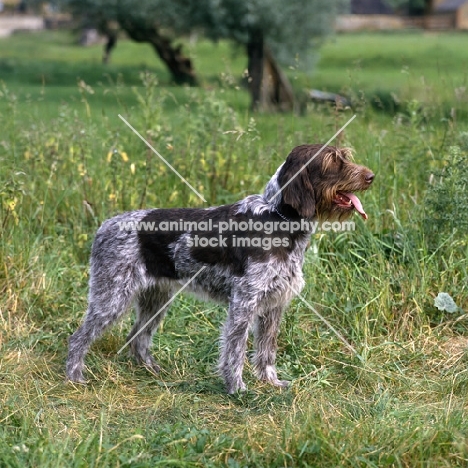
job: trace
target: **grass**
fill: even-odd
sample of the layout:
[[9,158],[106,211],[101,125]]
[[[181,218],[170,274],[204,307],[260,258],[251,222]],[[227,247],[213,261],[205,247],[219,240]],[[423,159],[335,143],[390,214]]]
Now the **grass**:
[[[465,35],[377,34],[341,35],[324,47],[317,72],[312,77],[294,69],[288,71],[298,91],[305,86],[347,92],[354,100],[357,117],[337,143],[355,147],[357,160],[371,167],[377,175],[373,188],[361,197],[370,221],[356,219],[357,231],[314,236],[304,269],[307,282],[303,294],[357,350],[354,355],[312,311],[298,300],[292,303],[282,325],[277,363],[281,377],[293,380],[292,388],[282,392],[255,381],[248,364],[245,371],[248,393],[234,397],[227,396],[215,371],[219,328],[225,316],[224,308],[185,297],[178,298],[152,345],[163,370],[157,379],[118,352],[132,323],[128,317],[96,343],[87,358],[89,384],[83,388],[63,381],[67,339],[80,323],[86,306],[89,252],[94,232],[101,221],[116,213],[142,206],[202,206],[200,201],[125,127],[116,114],[121,113],[213,204],[228,203],[260,190],[291,148],[303,142],[325,141],[352,116],[352,111],[337,112],[327,106],[308,104],[301,114],[249,115],[246,93],[237,86],[244,62],[223,43],[216,47],[202,41],[192,47],[203,88],[172,88],[149,48],[120,42],[110,69],[99,65],[100,48],[78,49],[64,32],[17,36],[4,41],[0,61],[4,83],[0,100],[0,194],[1,198],[0,281],[0,466],[17,467],[188,466],[463,467],[468,461],[466,397],[467,383],[467,272],[466,201],[462,195],[467,171],[452,170],[455,162],[462,167],[468,161],[467,121],[462,111],[467,97],[454,98],[456,89],[464,86],[466,63],[462,47]],[[433,307],[438,292],[450,293],[460,310],[452,315]],[[379,96],[398,95],[401,107],[381,110],[371,102],[379,87]],[[432,92],[420,93],[421,76]]]
[[[342,86],[342,79],[337,71],[345,69],[349,77],[367,87],[376,87],[376,83],[388,89],[391,82],[392,91],[409,85],[411,91],[426,86],[450,86],[452,92],[455,87],[466,85],[467,76],[466,72],[467,60],[464,51],[468,37],[465,33],[454,33],[440,34],[432,32],[423,33],[419,32],[389,32],[379,34],[361,33],[350,35],[340,35],[327,44],[323,52],[317,73],[320,81],[332,83],[336,87]],[[381,48],[382,40],[386,42],[385,49]]]

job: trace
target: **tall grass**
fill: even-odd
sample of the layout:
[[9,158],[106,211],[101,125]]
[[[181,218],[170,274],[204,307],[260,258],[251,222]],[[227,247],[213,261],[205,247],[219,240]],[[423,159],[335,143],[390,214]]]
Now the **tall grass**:
[[[468,457],[466,405],[467,287],[467,237],[464,228],[466,205],[466,121],[448,116],[438,102],[406,100],[394,115],[376,112],[364,98],[358,105],[358,117],[336,143],[356,148],[356,159],[372,168],[377,175],[373,188],[361,197],[370,221],[357,220],[355,232],[316,234],[306,255],[304,297],[349,341],[354,353],[303,302],[294,301],[284,319],[279,340],[278,366],[281,377],[294,380],[291,389],[282,392],[256,381],[248,364],[245,373],[249,392],[236,398],[227,396],[215,371],[219,328],[225,316],[224,308],[183,297],[177,299],[152,345],[163,371],[158,379],[117,353],[131,325],[127,318],[96,343],[87,359],[89,383],[85,388],[64,382],[67,339],[81,321],[86,305],[89,253],[93,235],[100,222],[118,212],[141,207],[206,206],[115,116],[111,119],[94,100],[99,86],[79,81],[70,103],[62,102],[52,118],[28,120],[36,103],[25,113],[24,96],[4,85],[0,97],[2,101],[0,152],[1,237],[0,244],[0,389],[0,465],[16,467],[97,466],[338,466],[361,467],[466,466]],[[154,75],[145,71],[122,103],[119,87],[112,83],[101,89],[117,103],[114,107],[204,195],[209,205],[232,202],[261,189],[292,147],[300,143],[325,141],[352,116],[351,109],[340,113],[326,106],[310,105],[303,115],[251,116],[239,106],[241,90],[227,86],[208,91],[194,89],[172,90],[161,86]],[[440,311],[433,304],[438,292],[450,293],[460,310],[455,313]]]

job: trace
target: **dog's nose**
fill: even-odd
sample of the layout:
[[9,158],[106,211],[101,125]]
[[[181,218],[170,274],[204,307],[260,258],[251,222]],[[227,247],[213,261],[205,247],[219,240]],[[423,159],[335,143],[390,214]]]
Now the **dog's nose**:
[[374,179],[375,175],[372,173],[370,173],[366,175],[365,180],[366,182],[370,184]]

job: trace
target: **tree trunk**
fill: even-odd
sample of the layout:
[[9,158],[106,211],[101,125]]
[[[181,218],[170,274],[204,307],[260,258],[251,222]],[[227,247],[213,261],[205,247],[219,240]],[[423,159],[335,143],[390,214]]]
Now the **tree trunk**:
[[117,42],[117,34],[111,33],[109,34],[105,34],[106,42],[104,46],[103,56],[102,60],[104,64],[108,64],[110,59],[110,56],[112,51],[115,47]]
[[110,59],[111,54],[116,45],[118,37],[118,25],[114,22],[110,22],[103,20],[98,23],[98,29],[100,33],[104,36],[106,41],[104,46],[102,64],[108,64]]
[[278,65],[271,53],[264,43],[263,31],[256,29],[252,29],[249,35],[249,40],[247,45],[248,65],[248,86],[251,97],[251,106],[252,110],[275,110],[286,111],[293,110],[295,101],[291,84],[286,76]]
[[182,45],[174,46],[171,44],[171,40],[165,37],[160,34],[157,27],[152,25],[146,25],[143,27],[139,24],[135,24],[125,18],[119,19],[119,24],[132,40],[136,42],[142,42],[150,44],[168,68],[174,81],[178,84],[183,84],[196,85],[197,81],[191,58],[185,57],[182,53]]
[[249,32],[249,40],[247,44],[248,66],[248,86],[251,97],[251,106],[252,110],[257,110],[262,107],[262,86],[263,76],[264,54],[264,42],[263,31],[259,29],[254,29]]
[[276,109],[282,111],[290,111],[294,109],[295,103],[294,93],[290,82],[277,63],[268,48],[265,48],[265,53],[262,86],[262,101],[265,109]]

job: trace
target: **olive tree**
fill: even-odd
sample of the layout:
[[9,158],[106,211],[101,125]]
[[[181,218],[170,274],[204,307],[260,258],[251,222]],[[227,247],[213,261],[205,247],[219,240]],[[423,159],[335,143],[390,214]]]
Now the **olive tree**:
[[293,102],[292,88],[278,63],[286,65],[295,63],[307,67],[311,65],[314,53],[325,36],[333,31],[335,17],[338,12],[346,10],[347,0],[200,0],[198,9],[194,9],[195,23],[205,31],[206,35],[214,39],[227,38],[244,47],[247,55],[247,63],[249,86],[252,99],[252,108],[291,107]]
[[294,101],[292,88],[280,65],[295,63],[310,66],[314,54],[324,37],[333,31],[333,25],[336,14],[340,11],[345,11],[347,0],[139,0],[62,0],[68,3],[74,13],[93,23],[102,33],[107,34],[106,57],[115,44],[117,27],[123,29],[133,41],[150,43],[169,69],[175,81],[195,83],[196,79],[192,61],[182,53],[182,45],[174,46],[172,41],[175,37],[195,31],[202,33],[213,40],[228,39],[244,48],[247,58],[248,84],[253,108],[276,108],[285,109],[292,108]]
[[185,83],[196,84],[196,78],[195,73],[191,59],[183,54],[181,45],[174,45],[173,41],[177,36],[190,29],[190,25],[185,23],[191,15],[188,9],[195,5],[195,1],[175,0],[63,0],[62,3],[66,5],[76,17],[80,19],[83,25],[97,28],[99,32],[108,38],[105,46],[104,61],[107,62],[110,54],[116,43],[119,30],[123,30],[132,41],[143,43],[149,43],[169,70],[174,81],[179,84]]

